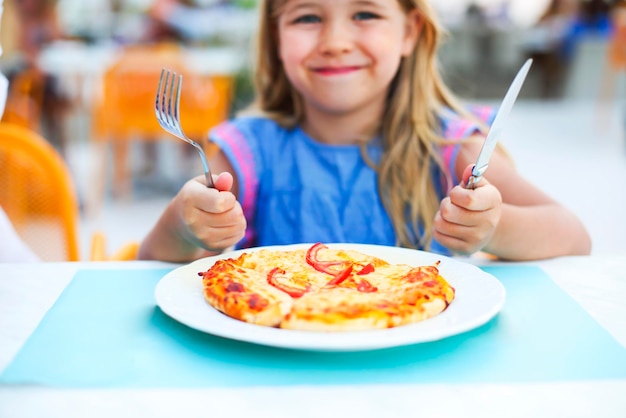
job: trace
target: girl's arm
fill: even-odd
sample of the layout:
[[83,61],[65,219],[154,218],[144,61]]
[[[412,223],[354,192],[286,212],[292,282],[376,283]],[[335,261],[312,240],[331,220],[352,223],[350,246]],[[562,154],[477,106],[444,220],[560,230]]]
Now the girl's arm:
[[[496,150],[491,158],[488,170],[483,180],[474,191],[457,185],[451,192],[449,196],[441,202],[440,210],[435,220],[434,238],[455,252],[469,254],[479,251],[485,251],[503,259],[516,260],[529,260],[568,255],[581,255],[590,253],[591,243],[589,235],[581,221],[571,212],[519,175],[511,161],[503,152]],[[482,141],[469,141],[463,144],[456,161],[457,177],[466,180],[479,152]]]
[[238,186],[230,172],[232,168],[221,152],[211,160],[211,168],[221,175],[213,175],[216,189],[208,188],[203,175],[187,182],[169,204],[153,228],[141,243],[138,255],[138,259],[154,259],[173,262],[187,262],[206,256],[217,254],[234,245],[243,238],[246,228],[246,222],[241,206],[236,198]]

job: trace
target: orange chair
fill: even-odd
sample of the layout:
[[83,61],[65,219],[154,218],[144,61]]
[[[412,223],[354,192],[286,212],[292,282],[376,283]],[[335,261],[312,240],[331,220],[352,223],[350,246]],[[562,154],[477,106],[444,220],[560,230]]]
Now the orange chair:
[[[95,104],[92,131],[96,141],[109,144],[113,147],[113,191],[120,196],[130,195],[130,173],[128,165],[129,144],[132,139],[151,141],[164,139],[179,141],[163,131],[155,117],[155,95],[162,68],[167,68],[184,76],[183,89],[181,96],[181,115],[183,127],[187,135],[201,142],[212,127],[228,117],[232,100],[234,84],[234,77],[230,75],[214,75],[198,74],[184,67],[184,53],[179,46],[171,44],[128,47],[122,52],[116,62],[105,72],[99,102]],[[101,173],[97,178],[106,179],[105,173]],[[104,185],[100,185],[100,193],[104,194]],[[106,157],[106,152],[102,152],[102,158]]]
[[[0,125],[0,203],[18,234],[43,261],[80,261],[78,230],[78,221],[79,213],[77,196],[69,170],[56,150],[40,135],[24,127],[3,121]],[[96,245],[105,240],[101,232],[93,237],[91,260],[109,260],[104,245]],[[130,242],[122,255],[118,254],[119,259],[134,259],[138,245]]]

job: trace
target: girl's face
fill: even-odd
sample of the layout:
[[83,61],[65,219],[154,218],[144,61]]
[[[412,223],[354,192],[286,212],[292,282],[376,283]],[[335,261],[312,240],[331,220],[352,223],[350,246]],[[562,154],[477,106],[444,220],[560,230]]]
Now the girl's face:
[[419,17],[415,10],[406,15],[397,0],[288,0],[278,18],[279,55],[286,74],[293,86],[303,97],[307,116],[311,111],[339,116],[363,109],[371,109],[373,105],[379,111],[383,109],[388,88],[398,69],[402,57],[411,53],[419,35]]

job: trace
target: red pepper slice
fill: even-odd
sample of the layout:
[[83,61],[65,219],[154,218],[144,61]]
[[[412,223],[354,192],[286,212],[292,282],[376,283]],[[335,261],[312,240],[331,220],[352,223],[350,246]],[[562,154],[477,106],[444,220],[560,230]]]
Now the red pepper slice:
[[371,273],[375,271],[374,266],[370,263],[366,264],[361,270],[356,273],[358,275],[365,275]]
[[339,273],[325,285],[328,286],[335,286],[346,280],[350,275],[351,274],[353,269],[353,265],[351,263],[348,267]]
[[[352,264],[351,262],[346,260],[332,261],[322,261],[318,260],[317,256],[320,250],[328,248],[325,244],[317,243],[308,249],[306,256],[306,260],[308,264],[312,266],[316,270],[328,274],[335,276],[344,272],[346,268]],[[337,267],[345,269],[343,270],[338,270]]]
[[361,280],[357,286],[357,289],[359,292],[368,293],[376,292],[378,290],[377,287],[373,286],[370,282],[365,279],[361,279]]
[[271,285],[282,291],[295,298],[301,297],[310,290],[308,287],[305,289],[296,288],[279,282],[276,276],[279,274],[286,274],[285,270],[279,267],[276,267],[269,272],[267,278],[267,282]]
[[326,246],[321,243],[318,242],[312,246],[307,250],[306,257],[306,262],[313,266],[317,261],[317,256],[319,251],[323,248],[327,248]]

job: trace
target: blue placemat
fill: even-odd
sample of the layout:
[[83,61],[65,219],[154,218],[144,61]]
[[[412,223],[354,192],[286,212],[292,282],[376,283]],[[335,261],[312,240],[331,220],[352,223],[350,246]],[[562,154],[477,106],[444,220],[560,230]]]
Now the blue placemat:
[[492,266],[484,269],[502,281],[507,291],[507,301],[501,313],[486,325],[472,331],[436,342],[391,349],[357,353],[320,353],[285,350],[232,341],[195,331],[169,318],[156,307],[153,295],[156,284],[169,270],[80,270],[13,361],[0,376],[0,384],[39,384],[63,387],[196,387],[317,384],[521,382],[534,382],[626,378],[626,350],[540,269],[532,266]]

